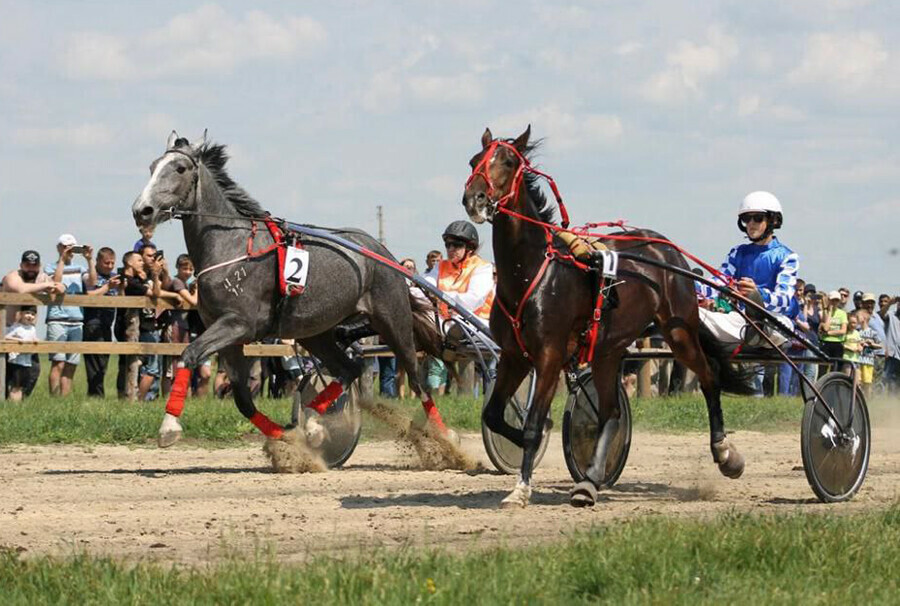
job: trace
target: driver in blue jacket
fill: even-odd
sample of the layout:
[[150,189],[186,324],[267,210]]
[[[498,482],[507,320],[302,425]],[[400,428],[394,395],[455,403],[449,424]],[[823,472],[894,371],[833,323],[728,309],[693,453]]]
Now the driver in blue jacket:
[[[719,271],[735,280],[737,290],[745,296],[759,303],[789,326],[799,309],[794,295],[799,263],[798,255],[778,240],[774,233],[783,223],[782,207],[778,199],[771,193],[764,191],[756,191],[747,195],[740,204],[738,212],[738,227],[751,242],[733,247]],[[746,323],[738,312],[724,313],[712,312],[700,306],[701,319],[721,341],[734,344],[742,342],[754,335],[747,334]],[[715,298],[719,293],[707,285],[698,284],[698,292],[701,297]],[[780,345],[785,339],[777,333],[772,333],[775,344]]]

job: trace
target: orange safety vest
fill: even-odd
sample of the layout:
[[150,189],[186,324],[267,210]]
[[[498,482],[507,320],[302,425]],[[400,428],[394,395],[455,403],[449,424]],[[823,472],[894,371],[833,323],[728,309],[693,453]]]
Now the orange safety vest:
[[[491,264],[476,255],[470,255],[464,259],[462,265],[458,268],[447,260],[440,261],[438,271],[438,287],[441,291],[451,293],[463,293],[467,292],[471,278],[476,269]],[[489,319],[494,297],[494,290],[492,289],[485,301],[479,308],[472,312],[476,315],[485,320]],[[442,303],[439,306],[439,313],[444,318],[450,318],[448,306]]]

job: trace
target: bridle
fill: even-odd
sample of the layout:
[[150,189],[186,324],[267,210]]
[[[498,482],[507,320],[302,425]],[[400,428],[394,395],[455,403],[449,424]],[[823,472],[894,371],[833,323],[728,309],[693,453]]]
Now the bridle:
[[193,194],[193,208],[197,209],[197,202],[199,178],[199,170],[200,164],[192,155],[176,147],[164,151],[163,157],[169,154],[177,154],[186,158],[191,162],[193,169],[193,175],[192,179],[191,190],[181,203],[175,206],[172,206],[166,209],[159,209],[163,212],[167,212],[171,215],[182,209],[191,193]]
[[[495,139],[486,148],[482,158],[474,168],[465,185],[467,190],[476,177],[481,177],[485,182],[488,188],[486,194],[489,201],[489,215],[491,219],[498,211],[515,216],[518,214],[506,207],[511,203],[518,200],[519,190],[526,173],[534,174],[546,180],[549,184],[559,207],[562,219],[562,228],[567,228],[569,224],[569,217],[561,196],[553,178],[532,166],[529,160],[508,140]],[[507,149],[518,159],[519,163],[508,193],[495,200],[496,188],[489,174],[489,166],[500,146]]]

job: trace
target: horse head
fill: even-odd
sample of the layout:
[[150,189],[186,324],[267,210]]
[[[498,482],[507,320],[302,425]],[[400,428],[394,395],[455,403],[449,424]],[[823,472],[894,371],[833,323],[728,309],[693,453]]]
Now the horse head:
[[515,199],[521,180],[530,134],[530,124],[523,133],[513,140],[494,139],[490,129],[486,128],[481,138],[482,150],[470,159],[470,165],[473,171],[466,184],[462,202],[471,220],[479,224],[492,220],[498,205],[503,205]]
[[133,204],[132,211],[135,222],[138,226],[154,225],[170,219],[173,211],[186,210],[196,210],[197,194],[200,164],[198,151],[206,143],[206,131],[199,143],[193,145],[185,138],[181,137],[173,130],[168,138],[165,153],[153,161],[150,166],[150,178],[142,191]]

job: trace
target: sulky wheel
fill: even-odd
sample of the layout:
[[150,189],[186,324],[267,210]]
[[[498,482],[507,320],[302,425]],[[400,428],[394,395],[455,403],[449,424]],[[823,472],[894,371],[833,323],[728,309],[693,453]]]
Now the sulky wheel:
[[[497,470],[507,474],[516,474],[520,472],[522,460],[522,449],[505,438],[493,432],[482,423],[482,438],[488,457]],[[524,425],[528,395],[521,393],[525,389],[521,390],[508,399],[504,414],[506,422],[512,426],[521,429]],[[534,469],[540,464],[548,445],[550,429],[552,425],[548,417],[544,430],[541,443],[535,456]],[[493,387],[493,381],[485,385],[485,394],[483,406],[487,406]],[[533,370],[523,382],[522,386],[529,386],[532,382]]]
[[[585,479],[585,473],[589,466],[602,430],[598,416],[598,395],[589,369],[585,369],[578,376],[575,385],[567,400],[563,419],[562,434],[564,458],[573,480],[577,483]],[[626,463],[630,449],[632,429],[632,420],[629,399],[619,380],[618,401],[620,413],[618,432],[610,447],[607,459],[603,486],[612,487],[620,476]]]
[[[354,382],[348,391],[341,395],[329,408],[321,418],[322,423],[328,431],[326,440],[316,450],[326,464],[328,468],[337,468],[344,464],[354,452],[360,437],[362,425],[362,417],[359,405],[359,391],[357,382]],[[305,426],[305,410],[302,406],[312,400],[318,392],[329,382],[330,378],[322,377],[323,380],[314,380],[304,389],[295,392],[293,403],[293,418],[298,420],[300,430]]]
[[810,487],[822,502],[840,502],[848,500],[859,490],[866,476],[871,447],[869,414],[864,396],[860,388],[856,387],[854,400],[854,385],[850,377],[842,373],[831,372],[819,379],[816,385],[824,400],[834,411],[836,417],[846,431],[842,434],[822,403],[814,394],[810,394],[806,401],[801,430],[801,451],[804,468]]

